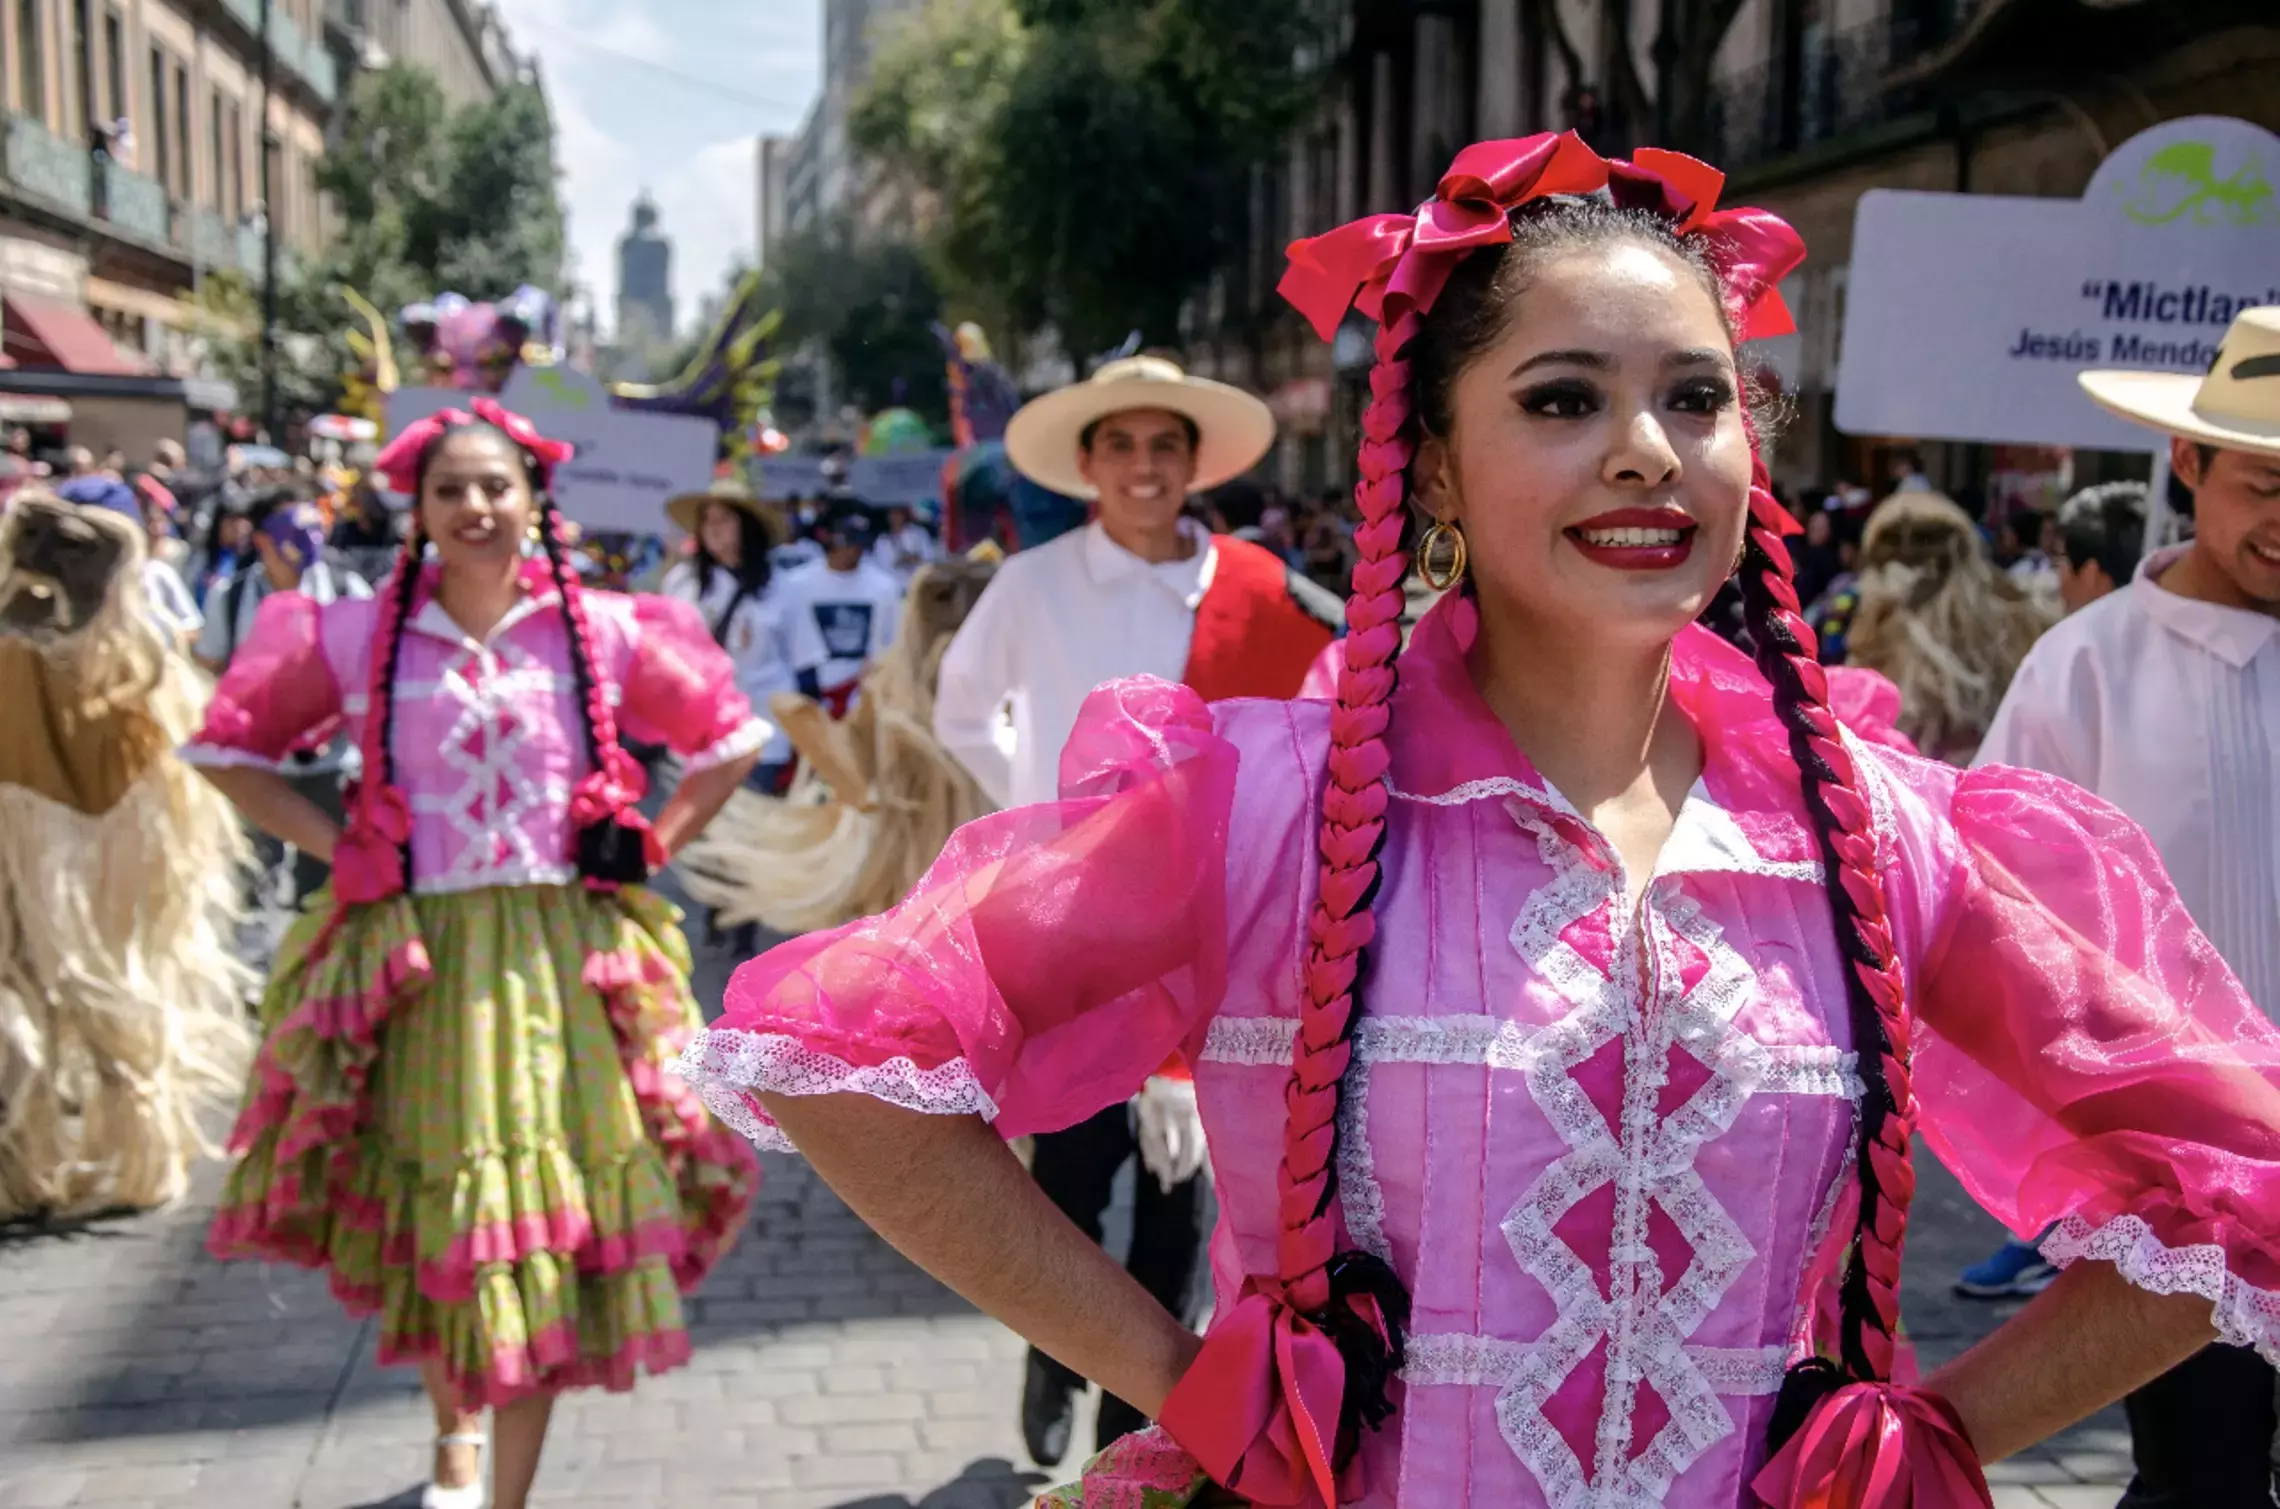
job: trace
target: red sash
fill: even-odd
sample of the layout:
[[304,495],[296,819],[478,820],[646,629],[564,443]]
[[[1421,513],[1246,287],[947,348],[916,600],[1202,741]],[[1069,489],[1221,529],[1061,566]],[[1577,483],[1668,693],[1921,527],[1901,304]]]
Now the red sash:
[[1214,537],[1217,557],[1212,581],[1198,607],[1192,645],[1182,680],[1209,703],[1238,697],[1290,698],[1296,695],[1312,662],[1333,639],[1333,630],[1306,611],[1291,597],[1288,566],[1269,549],[1224,535]]

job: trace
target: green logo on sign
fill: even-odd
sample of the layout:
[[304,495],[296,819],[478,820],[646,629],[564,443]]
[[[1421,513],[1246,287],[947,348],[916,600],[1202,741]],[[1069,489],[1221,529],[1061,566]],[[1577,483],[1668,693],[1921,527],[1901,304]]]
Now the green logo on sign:
[[2191,216],[2192,223],[2246,226],[2280,224],[2272,190],[2253,155],[2228,178],[2217,177],[2214,145],[2201,141],[2181,141],[2163,147],[2146,160],[2135,195],[2123,207],[2130,219],[2145,225],[2172,224]]
[[590,394],[584,389],[568,381],[561,369],[550,367],[529,369],[536,384],[547,391],[556,403],[564,407],[584,408],[589,406]]

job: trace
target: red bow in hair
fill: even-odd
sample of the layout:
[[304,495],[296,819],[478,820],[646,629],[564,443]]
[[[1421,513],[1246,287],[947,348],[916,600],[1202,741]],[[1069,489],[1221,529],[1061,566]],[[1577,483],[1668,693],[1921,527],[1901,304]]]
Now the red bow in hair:
[[1378,321],[1399,317],[1400,306],[1429,311],[1454,267],[1472,250],[1511,241],[1510,211],[1538,198],[1592,193],[1608,182],[1608,164],[1572,132],[1476,143],[1459,154],[1429,200],[1412,215],[1383,214],[1362,219],[1288,247],[1289,265],[1277,291],[1306,317],[1323,340],[1332,339],[1349,306]]
[[471,411],[448,407],[411,423],[395,436],[374,460],[373,470],[385,480],[393,493],[408,494],[417,490],[419,462],[429,448],[449,430],[481,423],[495,427],[549,468],[568,460],[576,453],[573,444],[544,437],[528,418],[512,411],[487,396],[474,398]]

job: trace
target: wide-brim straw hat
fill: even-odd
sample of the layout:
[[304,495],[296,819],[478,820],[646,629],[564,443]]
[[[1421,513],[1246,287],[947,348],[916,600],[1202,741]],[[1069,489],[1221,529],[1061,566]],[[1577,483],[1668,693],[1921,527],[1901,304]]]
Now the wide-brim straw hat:
[[1145,410],[1165,411],[1185,416],[1197,426],[1196,471],[1189,489],[1202,492],[1248,472],[1266,453],[1275,439],[1275,420],[1266,403],[1251,394],[1226,384],[1191,376],[1170,360],[1143,356],[1108,362],[1085,381],[1054,391],[1027,404],[1011,419],[1004,436],[1005,450],[1016,468],[1033,482],[1068,497],[1093,498],[1098,490],[1084,479],[1079,467],[1081,440],[1089,426],[1114,414]]
[[2263,306],[2240,311],[2226,334],[2216,361],[2205,376],[2129,370],[2096,370],[2079,373],[2078,381],[2093,400],[2122,418],[2219,448],[2280,455],[2280,306]]
[[725,478],[715,480],[706,490],[678,495],[667,501],[666,510],[669,520],[692,537],[699,531],[705,506],[709,503],[719,502],[760,519],[770,532],[773,545],[782,545],[789,537],[788,522],[781,508],[758,498],[741,482]]

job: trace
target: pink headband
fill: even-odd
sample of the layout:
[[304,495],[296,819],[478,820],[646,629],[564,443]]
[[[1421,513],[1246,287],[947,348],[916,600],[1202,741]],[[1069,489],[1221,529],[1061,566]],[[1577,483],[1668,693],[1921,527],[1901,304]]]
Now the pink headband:
[[416,490],[420,463],[427,450],[449,430],[480,423],[495,427],[549,468],[569,460],[576,451],[570,443],[545,438],[528,418],[511,411],[487,396],[473,399],[470,411],[449,407],[412,423],[391,440],[375,459],[371,469],[385,480],[391,491],[408,494]]
[[[1709,165],[1679,153],[1644,147],[1629,161],[1603,159],[1572,132],[1477,143],[1460,152],[1428,201],[1410,215],[1378,214],[1292,244],[1278,290],[1325,340],[1332,339],[1350,308],[1384,324],[1430,311],[1456,266],[1473,251],[1512,241],[1510,213],[1534,200],[1608,190],[1618,205],[1652,209],[1672,219],[1678,235],[1700,239],[1734,313],[1740,340],[1790,334],[1796,326],[1777,286],[1806,256],[1802,238],[1780,217],[1760,209],[1715,210],[1725,175]],[[1801,528],[1762,486],[1751,493],[1752,515],[1783,535]]]

